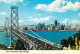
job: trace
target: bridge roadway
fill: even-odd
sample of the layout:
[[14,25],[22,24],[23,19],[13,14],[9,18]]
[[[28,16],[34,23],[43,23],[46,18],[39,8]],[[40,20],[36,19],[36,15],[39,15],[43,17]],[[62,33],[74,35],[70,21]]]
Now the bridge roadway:
[[[18,31],[14,29],[12,29],[12,32],[14,35],[15,36],[19,38],[20,38],[25,41],[25,45],[27,45],[28,42],[30,46],[31,44],[32,48],[33,46],[37,49],[41,49],[48,48],[48,47],[53,48],[54,45],[55,45],[55,47],[59,48],[57,44],[56,46],[54,43],[52,46],[51,42],[45,41],[36,37],[33,36],[23,32]],[[29,50],[31,47],[28,47]],[[62,47],[61,45],[60,47]]]

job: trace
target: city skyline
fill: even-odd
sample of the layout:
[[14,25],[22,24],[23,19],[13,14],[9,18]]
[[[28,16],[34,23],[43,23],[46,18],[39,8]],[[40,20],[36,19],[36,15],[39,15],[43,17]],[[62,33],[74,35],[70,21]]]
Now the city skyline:
[[19,12],[19,24],[22,25],[27,25],[25,24],[29,25],[41,23],[49,24],[53,24],[56,19],[60,24],[66,24],[68,20],[69,25],[70,24],[79,24],[80,22],[80,1],[76,1],[68,0],[69,1],[63,0],[49,0],[51,1],[47,0],[42,0],[44,1],[38,0],[10,0],[12,1],[8,0],[0,0],[0,26],[3,26],[4,24],[4,20],[5,22],[6,17],[10,17],[10,10],[11,6],[18,6]]

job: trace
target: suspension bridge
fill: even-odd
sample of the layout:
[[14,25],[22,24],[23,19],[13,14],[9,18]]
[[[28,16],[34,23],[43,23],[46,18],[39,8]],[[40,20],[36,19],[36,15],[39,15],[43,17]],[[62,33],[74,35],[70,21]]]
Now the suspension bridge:
[[[4,30],[5,28],[5,37],[10,37],[10,48],[15,48],[15,42],[14,38],[17,37],[15,38],[19,38],[24,41],[24,45],[27,50],[32,49],[38,49],[36,50],[40,49],[39,50],[46,48],[44,47],[49,48],[47,47],[53,48],[53,46],[54,46],[59,49],[62,48],[62,45],[56,44],[43,38],[34,32],[30,29],[30,31],[34,33],[37,37],[34,36],[27,33],[22,32],[19,27],[19,23],[18,10],[18,6],[11,6],[11,10],[10,19],[7,17],[4,24],[5,26]],[[6,35],[8,34],[8,31],[10,35]],[[45,36],[46,36],[46,35],[45,34]]]

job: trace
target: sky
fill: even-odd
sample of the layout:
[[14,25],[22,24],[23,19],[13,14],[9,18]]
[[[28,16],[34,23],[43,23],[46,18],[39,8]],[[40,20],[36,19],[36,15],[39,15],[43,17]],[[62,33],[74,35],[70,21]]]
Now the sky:
[[80,24],[80,0],[0,0],[0,26],[3,26],[4,24],[5,19],[6,21],[6,17],[9,17],[10,19],[11,6],[18,6],[19,20],[19,24],[22,25],[29,25],[41,23],[49,24],[53,24],[56,19],[60,24],[66,24],[68,20],[69,25],[70,24]]

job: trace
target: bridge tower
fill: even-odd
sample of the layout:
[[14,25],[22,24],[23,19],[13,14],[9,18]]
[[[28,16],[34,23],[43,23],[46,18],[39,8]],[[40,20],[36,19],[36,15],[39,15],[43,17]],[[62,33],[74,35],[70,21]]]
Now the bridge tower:
[[4,23],[4,27],[5,25],[4,30],[4,36],[6,37],[10,37],[9,33],[8,29],[9,31],[9,18],[7,16],[6,19]]
[[10,42],[10,46],[13,47],[15,46],[15,42],[14,37],[12,33],[12,29],[18,30],[19,28],[19,26],[18,19],[19,21],[18,16],[18,7],[16,6],[11,6],[11,15],[10,19],[11,23],[10,25],[11,35]]

